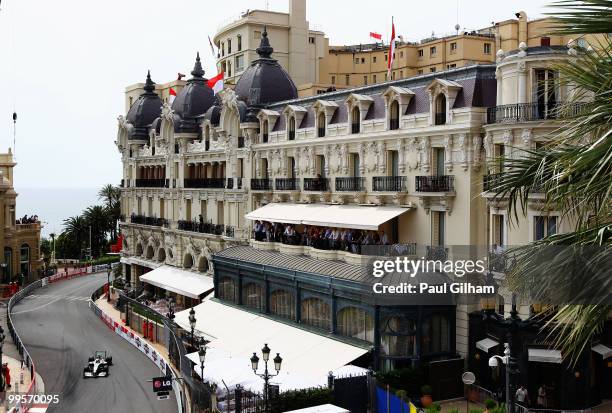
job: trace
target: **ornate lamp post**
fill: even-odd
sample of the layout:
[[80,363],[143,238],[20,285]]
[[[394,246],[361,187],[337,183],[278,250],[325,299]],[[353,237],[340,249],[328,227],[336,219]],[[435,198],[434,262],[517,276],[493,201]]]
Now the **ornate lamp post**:
[[264,361],[264,373],[257,373],[258,368],[259,358],[254,351],[253,355],[250,360],[251,360],[252,368],[255,374],[260,377],[264,380],[264,400],[265,412],[268,413],[269,411],[269,380],[279,374],[281,368],[282,360],[278,352],[276,356],[273,360],[276,374],[270,373],[268,369],[268,363],[271,350],[266,343],[262,349],[262,357]]
[[191,344],[193,348],[194,346],[194,332],[196,324],[196,321],[195,312],[192,306],[189,312],[189,316],[188,318],[191,330]]
[[[4,330],[0,325],[0,369],[3,364],[2,363],[2,353],[3,345],[5,338]],[[6,384],[4,379],[4,375],[1,376],[3,376],[0,380],[0,392],[4,391],[5,389]]]
[[203,375],[204,367],[206,352],[206,348],[204,339],[202,339],[198,352],[199,360],[200,360],[201,374],[202,382],[204,382],[204,377]]

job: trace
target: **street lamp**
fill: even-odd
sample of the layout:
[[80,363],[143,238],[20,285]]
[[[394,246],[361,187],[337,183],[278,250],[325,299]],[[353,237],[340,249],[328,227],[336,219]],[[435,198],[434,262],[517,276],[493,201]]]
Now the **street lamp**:
[[264,362],[264,373],[257,373],[259,361],[259,358],[255,352],[254,352],[252,357],[250,359],[254,373],[260,377],[264,380],[264,398],[265,412],[268,413],[269,411],[269,380],[279,374],[281,368],[282,360],[278,352],[276,356],[273,360],[276,374],[270,373],[268,369],[268,363],[271,350],[266,343],[262,349],[262,358]]
[[109,302],[111,301],[110,296],[110,280],[111,268],[112,268],[110,263],[109,262],[107,269],[107,283],[108,287],[107,298],[107,302]]
[[192,306],[189,312],[189,316],[188,318],[191,330],[191,344],[193,348],[194,346],[194,332],[196,324],[196,321],[195,312]]
[[[4,330],[1,325],[0,328],[0,369],[3,364],[2,363],[2,352],[4,340],[5,340]],[[0,392],[4,392],[6,384],[4,378],[0,378]]]
[[204,339],[202,339],[199,350],[198,351],[199,361],[200,359],[201,374],[202,382],[204,382],[204,377],[203,375],[205,358],[206,354],[206,348]]

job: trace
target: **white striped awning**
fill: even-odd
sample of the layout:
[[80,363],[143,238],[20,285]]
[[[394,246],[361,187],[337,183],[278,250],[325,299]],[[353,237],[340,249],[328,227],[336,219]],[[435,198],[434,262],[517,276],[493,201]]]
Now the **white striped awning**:
[[199,299],[201,295],[214,289],[214,285],[212,277],[203,274],[199,274],[167,265],[163,265],[139,277],[141,281],[184,296]]
[[557,364],[561,364],[563,360],[562,354],[559,350],[545,349],[541,349],[529,348],[528,351],[528,361],[550,363]]
[[598,344],[592,347],[592,351],[593,351],[599,354],[605,359],[612,357],[612,349],[609,347],[603,344]]
[[245,215],[245,219],[284,223],[297,225],[298,224],[368,230],[378,230],[380,225],[410,210],[409,208],[384,206],[340,205],[314,204],[274,203],[270,203]]
[[500,344],[496,341],[490,338],[486,338],[481,340],[476,343],[476,347],[481,350],[485,352],[487,352],[492,348]]

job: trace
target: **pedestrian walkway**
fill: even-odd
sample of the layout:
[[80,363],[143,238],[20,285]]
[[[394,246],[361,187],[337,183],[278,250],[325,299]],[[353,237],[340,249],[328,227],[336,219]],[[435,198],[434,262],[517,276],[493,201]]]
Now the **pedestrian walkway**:
[[[13,341],[8,329],[7,318],[7,311],[8,299],[0,301],[0,325],[4,330],[5,339],[2,349],[2,363],[7,363],[10,370],[11,388],[7,387],[6,392],[2,398],[3,400],[0,406],[0,413],[8,412],[7,405],[6,401],[11,394],[25,394],[29,388],[31,383],[30,372],[29,368],[23,363],[20,355]],[[34,394],[44,393],[44,384],[41,376],[36,373],[36,390]]]

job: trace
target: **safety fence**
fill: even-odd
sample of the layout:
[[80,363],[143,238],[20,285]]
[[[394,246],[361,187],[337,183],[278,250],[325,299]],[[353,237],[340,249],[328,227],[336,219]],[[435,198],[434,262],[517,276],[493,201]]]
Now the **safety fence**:
[[177,404],[178,413],[185,413],[185,395],[179,383],[182,379],[178,377],[166,359],[143,339],[130,329],[120,324],[107,314],[102,311],[94,302],[104,293],[104,285],[92,293],[90,304],[92,311],[107,325],[106,326],[135,347],[148,357],[159,369],[162,375],[172,377],[172,386],[175,393]]

